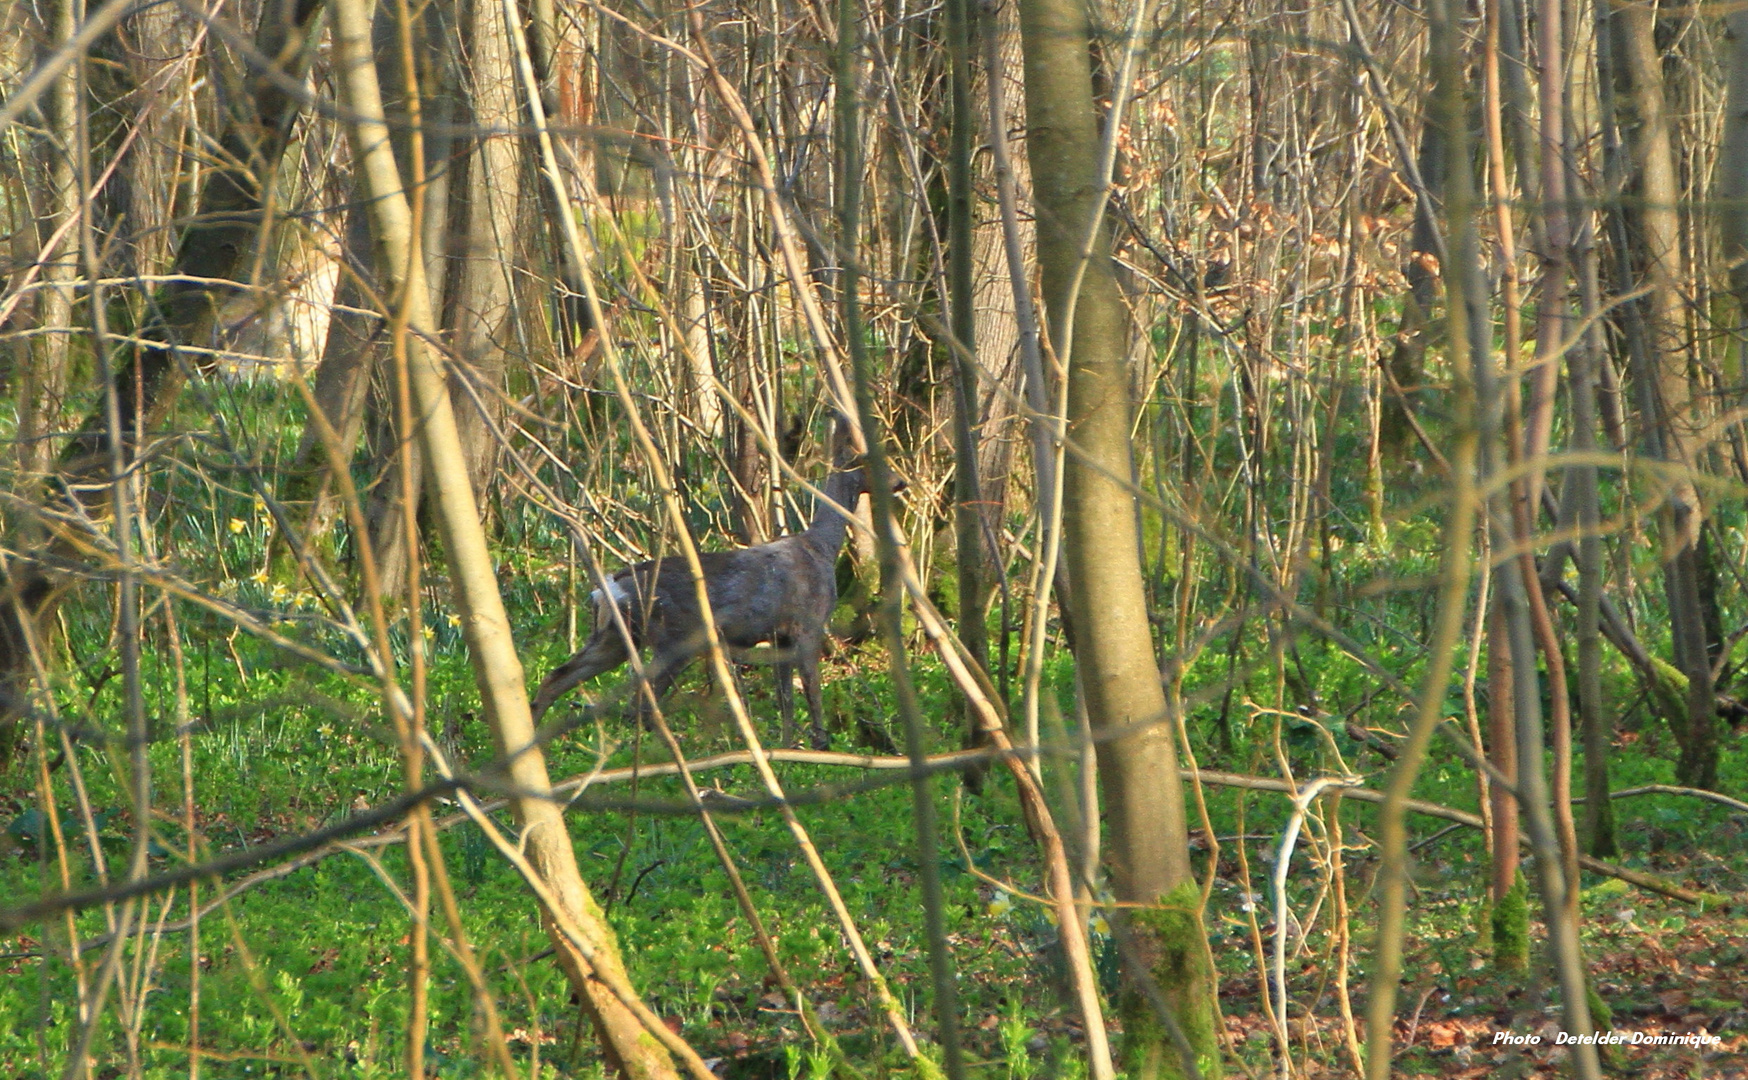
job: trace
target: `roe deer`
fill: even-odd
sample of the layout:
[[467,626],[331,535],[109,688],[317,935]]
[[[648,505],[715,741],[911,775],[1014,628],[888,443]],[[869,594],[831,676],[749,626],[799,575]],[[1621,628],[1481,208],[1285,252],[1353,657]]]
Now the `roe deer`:
[[[767,643],[777,648],[776,695],[787,741],[794,733],[793,671],[799,670],[811,717],[810,738],[815,749],[828,748],[818,674],[827,621],[836,602],[835,564],[846,535],[848,519],[822,499],[807,530],[759,546],[699,555],[718,637],[731,657],[744,657],[749,649]],[[682,556],[638,563],[612,575],[605,590],[591,592],[595,626],[582,648],[547,674],[531,701],[536,721],[561,696],[580,683],[628,661],[627,641],[612,614],[617,605],[635,647],[652,651],[644,675],[658,701],[693,659],[708,649],[691,571]],[[831,473],[822,488],[831,501],[851,512],[867,487],[865,470],[859,466]],[[649,703],[639,694],[635,711],[644,716]]]

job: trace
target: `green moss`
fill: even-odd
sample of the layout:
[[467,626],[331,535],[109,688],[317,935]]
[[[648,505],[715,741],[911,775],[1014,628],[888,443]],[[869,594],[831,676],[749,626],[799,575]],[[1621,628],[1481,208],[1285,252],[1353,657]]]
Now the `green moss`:
[[[1201,1075],[1209,1079],[1221,1076],[1212,979],[1207,960],[1207,948],[1200,910],[1200,894],[1191,881],[1172,889],[1154,909],[1134,912],[1130,920],[1138,949],[1147,960],[1150,977],[1162,992],[1178,1025],[1191,1046]],[[1126,982],[1118,1007],[1124,1024],[1123,1069],[1132,1080],[1176,1080],[1184,1076],[1179,1051],[1144,993]]]
[[1616,836],[1611,799],[1595,799],[1585,807],[1584,824],[1585,831],[1584,846],[1590,855],[1597,858],[1610,859],[1618,857],[1620,852]]
[[920,1080],[945,1080],[945,1074],[941,1065],[934,1060],[932,1055],[938,1055],[939,1049],[931,1045],[925,1044],[922,1048],[922,1052],[910,1062],[910,1072]]
[[1493,946],[1493,965],[1501,971],[1520,972],[1527,970],[1528,958],[1528,917],[1527,884],[1520,871],[1513,885],[1495,905],[1492,914]]
[[1610,1031],[1613,1026],[1613,1017],[1612,1010],[1597,990],[1594,985],[1587,983],[1586,988],[1587,1003],[1591,1019],[1593,1029],[1597,1031]]
[[1657,677],[1652,680],[1651,692],[1656,708],[1679,739],[1685,734],[1687,719],[1687,705],[1688,679],[1677,667],[1653,655],[1650,660]]

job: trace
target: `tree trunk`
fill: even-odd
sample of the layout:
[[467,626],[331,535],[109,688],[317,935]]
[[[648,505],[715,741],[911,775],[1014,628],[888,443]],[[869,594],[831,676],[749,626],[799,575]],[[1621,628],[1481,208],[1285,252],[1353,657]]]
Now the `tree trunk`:
[[1535,349],[1535,364],[1524,418],[1522,454],[1528,471],[1522,485],[1526,524],[1532,534],[1540,515],[1541,495],[1553,423],[1561,354],[1568,336],[1570,239],[1566,201],[1565,85],[1559,0],[1542,2],[1537,22],[1540,37],[1537,61],[1539,66],[1541,191],[1540,235],[1542,268]]
[[[1016,358],[1020,341],[1019,318],[1007,271],[1002,221],[997,214],[975,223],[972,237],[974,332],[981,380],[978,411],[980,417],[979,466],[983,520],[999,535],[1013,460],[1016,407],[1008,388],[1016,386]],[[1009,9],[1005,6],[997,12],[977,14],[973,21],[981,38],[982,23],[996,23],[988,32],[994,33],[1004,54],[1012,48],[1011,71],[1018,71],[1018,33],[1002,21]],[[973,206],[993,207],[998,199],[985,157],[980,154],[973,162],[978,190]],[[1030,215],[1022,223],[1021,247],[1031,248]],[[1027,187],[1029,176],[1020,177],[1021,189]],[[1000,572],[993,561],[988,574]],[[1005,62],[997,73],[1011,69]],[[1013,91],[1022,89],[1014,78]],[[986,579],[986,589],[994,583]]]
[[[120,404],[119,423],[110,425],[101,411],[86,418],[59,457],[59,469],[71,483],[107,474],[112,458],[108,432],[128,443],[133,432],[160,427],[174,404],[183,379],[176,346],[204,339],[215,315],[249,267],[261,221],[262,199],[302,104],[279,80],[299,86],[315,50],[306,46],[305,36],[322,6],[322,0],[273,0],[263,8],[254,50],[279,62],[278,80],[261,75],[247,84],[252,93],[239,96],[206,172],[196,211],[182,236],[170,274],[175,276],[153,297],[151,321],[138,334],[140,341],[115,372],[115,398]],[[32,667],[27,642],[43,640],[39,629],[56,606],[60,587],[26,558],[13,560],[9,575],[0,575],[0,721],[14,714]]]
[[[1476,203],[1469,160],[1459,8],[1455,0],[1431,0],[1429,11],[1437,111],[1450,136],[1451,159],[1462,164],[1452,169],[1447,190],[1447,219],[1450,238],[1444,271],[1450,311],[1464,314],[1464,333],[1453,333],[1453,353],[1460,342],[1470,370],[1478,421],[1477,475],[1484,491],[1492,552],[1512,555],[1498,560],[1496,608],[1501,631],[1493,635],[1495,647],[1505,637],[1512,670],[1512,702],[1517,754],[1516,793],[1532,851],[1547,933],[1549,958],[1561,988],[1563,1028],[1577,1037],[1592,1032],[1575,897],[1568,905],[1568,881],[1546,776],[1540,682],[1536,662],[1538,616],[1545,620],[1534,578],[1524,569],[1529,558],[1518,555],[1530,525],[1521,505],[1522,485],[1499,482],[1509,478],[1517,457],[1507,449],[1514,432],[1509,422],[1506,373],[1495,369],[1492,348],[1493,330],[1474,221]],[[1596,1047],[1579,1043],[1572,1051],[1573,1075],[1588,1080],[1599,1076]],[[1388,1061],[1368,1060],[1369,1076],[1380,1077],[1388,1073]],[[1388,965],[1378,965],[1374,994],[1391,975]],[[1398,912],[1399,894],[1387,899]],[[1380,1009],[1371,1016],[1375,1023],[1385,1018]],[[1384,1033],[1374,1025],[1373,1038]]]
[[[159,426],[174,405],[183,374],[175,356],[177,345],[202,341],[218,310],[239,286],[211,284],[208,279],[243,281],[257,246],[263,201],[302,103],[284,84],[299,85],[315,50],[305,46],[305,35],[322,7],[322,0],[272,0],[264,9],[253,47],[259,55],[285,59],[277,78],[256,75],[249,87],[255,92],[238,100],[212,160],[219,163],[208,169],[197,210],[183,234],[171,273],[179,276],[161,289],[150,308],[155,315],[141,335],[152,344],[140,346],[136,357],[117,371],[123,437]],[[102,418],[93,415],[80,429],[88,435],[75,441],[62,461],[65,467],[108,461]]]
[[[411,118],[415,113],[441,133],[453,111],[455,71],[439,58],[434,67],[422,63],[417,70],[419,102],[409,99],[393,5],[378,7],[372,30],[380,68],[390,74],[383,104],[389,117],[393,150],[403,182],[424,184],[421,220],[417,223],[424,281],[433,318],[441,324],[447,272],[446,245],[450,221],[447,138],[422,134],[422,176],[414,176]],[[424,501],[422,447],[417,431],[404,430],[398,408],[399,393],[393,374],[376,384],[380,392],[374,400],[373,474],[377,477],[368,511],[381,595],[389,599],[405,592],[410,564],[419,554],[408,550],[409,534],[404,516],[418,518]],[[449,49],[449,36],[437,6],[429,6],[412,28],[415,56],[434,53],[441,57]],[[460,415],[473,409],[458,410],[458,429],[468,432]],[[410,484],[402,482],[401,468],[410,470]],[[410,189],[401,196],[411,199]]]
[[[972,152],[977,122],[973,114],[971,94],[972,35],[970,0],[946,0],[946,26],[950,92],[947,219],[948,303],[952,338],[950,359],[954,372],[954,474],[958,633],[972,660],[986,675],[989,670],[989,644],[984,615],[988,597],[986,527],[979,473],[980,404],[973,255]],[[966,702],[967,747],[980,746],[986,741],[971,721],[975,709]],[[974,788],[981,784],[981,770],[964,774]]]
[[[516,250],[516,226],[521,195],[518,144],[506,134],[516,128],[521,116],[515,91],[513,55],[497,0],[472,0],[468,28],[471,46],[467,58],[471,122],[477,134],[466,160],[466,185],[458,204],[459,261],[451,270],[455,280],[452,322],[456,352],[470,370],[451,377],[451,396],[458,401],[457,423],[474,490],[484,492],[496,470],[499,450],[491,428],[500,424],[514,301],[510,257]],[[460,385],[463,377],[471,377],[475,390],[471,395]]]
[[[1151,979],[1163,991],[1204,1077],[1220,1070],[1199,893],[1191,872],[1181,781],[1147,615],[1134,498],[1124,481],[1133,475],[1127,312],[1114,270],[1095,172],[1100,155],[1099,117],[1093,102],[1087,9],[1077,0],[1023,0],[1020,10],[1028,117],[1028,151],[1034,183],[1038,251],[1051,348],[1068,369],[1068,437],[1073,445],[1064,476],[1064,558],[1076,591],[1073,647],[1092,725],[1099,739],[1098,772],[1107,811],[1114,893],[1119,901],[1145,905],[1130,920],[1135,941],[1121,1007],[1125,1025],[1124,1059],[1130,1077],[1182,1076],[1181,1059],[1141,988]],[[1090,257],[1082,257],[1090,233]]]
[[[614,936],[581,878],[559,805],[546,796],[550,783],[528,706],[523,669],[516,653],[471,486],[442,367],[421,340],[436,330],[422,266],[412,258],[411,215],[401,177],[390,148],[363,0],[335,0],[334,60],[355,157],[368,182],[380,277],[407,307],[407,364],[419,418],[418,435],[468,650],[485,713],[514,794],[511,798],[528,856],[561,912],[542,911],[559,960],[580,1000],[594,1020],[603,1053],[611,1067],[636,1080],[666,1080],[677,1075],[671,1058],[646,1032],[630,1008],[609,987],[629,987]],[[588,940],[593,966],[560,925],[574,925]]]
[[[1595,858],[1612,858],[1618,854],[1612,814],[1608,756],[1611,750],[1611,727],[1602,683],[1600,615],[1603,598],[1603,559],[1598,468],[1587,461],[1568,470],[1567,482],[1578,532],[1577,555],[1579,582],[1577,635],[1579,702],[1584,753],[1585,807],[1582,833],[1584,849]],[[1578,456],[1598,453],[1596,433],[1597,372],[1607,360],[1600,323],[1600,297],[1592,239],[1587,219],[1576,248],[1582,255],[1580,263],[1580,296],[1585,335],[1568,359],[1573,452]]]
[[1676,773],[1682,783],[1699,788],[1715,787],[1718,755],[1714,693],[1703,612],[1699,544],[1704,512],[1695,483],[1698,409],[1688,374],[1690,356],[1683,336],[1683,298],[1675,275],[1680,265],[1679,186],[1653,8],[1626,4],[1612,15],[1612,65],[1622,129],[1627,132],[1634,174],[1628,213],[1630,251],[1616,254],[1632,266],[1636,287],[1644,289],[1645,346],[1633,354],[1633,370],[1640,403],[1646,457],[1664,462],[1670,471],[1657,515],[1675,665],[1688,680],[1685,725],[1675,731],[1681,751]]
[[[541,86],[541,96],[549,121],[561,131],[587,133],[596,122],[595,66],[585,45],[591,33],[592,16],[585,6],[560,18],[552,0],[531,0],[526,4],[532,63]],[[580,268],[573,265],[557,223],[557,213],[575,213],[574,207],[558,207],[550,190],[539,184],[550,250],[554,251],[555,273],[560,287],[554,291],[554,319],[558,343],[564,351],[573,353],[583,348],[593,324],[585,300]],[[594,188],[594,143],[589,134],[565,138],[568,149],[566,167],[574,171],[572,192],[580,182]]]
[[[18,409],[17,454],[20,471],[25,477],[45,476],[55,459],[54,438],[59,434],[67,390],[67,362],[75,279],[73,233],[42,253],[44,291],[38,305],[37,328],[46,332],[25,347],[27,359],[21,367],[17,393]],[[59,148],[73,147],[78,85],[78,65],[69,65],[53,84],[46,112],[51,131],[44,147],[47,200],[34,211],[46,224],[41,241],[78,212],[79,198],[71,154]],[[57,4],[49,46],[73,36],[76,0],[62,0]],[[39,230],[23,230],[34,241]],[[36,259],[40,249],[29,251],[28,258]]]
[[[334,307],[311,389],[315,403],[339,437],[341,456],[350,462],[363,432],[372,376],[377,366],[382,320],[367,311],[369,300],[361,281],[372,284],[370,227],[361,176],[352,191],[352,206],[347,212],[342,254],[344,265],[334,293]],[[306,489],[294,489],[293,498],[306,494],[313,500],[307,534],[312,540],[325,535],[342,510],[320,447],[319,425],[311,423],[303,431],[296,459]]]
[[[1387,447],[1400,452],[1413,438],[1409,416],[1423,395],[1424,359],[1431,330],[1432,313],[1437,294],[1438,225],[1434,216],[1436,208],[1417,200],[1408,256],[1402,269],[1410,287],[1403,301],[1403,312],[1387,365],[1388,377],[1395,387],[1384,395],[1379,434]],[[1447,134],[1429,113],[1423,125],[1416,166],[1428,193],[1435,202],[1442,199],[1448,164]]]
[[[1002,521],[1007,501],[1006,480],[1014,453],[1010,441],[995,426],[1021,410],[1017,403],[1023,396],[1029,416],[1023,423],[1033,459],[1033,510],[1040,525],[1035,583],[1040,589],[1040,611],[1054,594],[1066,625],[1071,606],[1068,581],[1059,556],[1049,574],[1042,572],[1055,512],[1057,488],[1048,387],[1042,353],[1039,319],[1032,295],[1029,267],[1036,259],[1035,215],[1019,213],[1020,192],[1031,188],[1029,166],[1024,155],[1012,156],[1008,101],[1023,101],[1021,36],[1006,6],[985,12],[980,24],[988,103],[988,146],[999,219],[988,227],[990,240],[999,244],[999,256],[1007,278],[1002,283],[991,252],[987,265],[991,288],[1004,298],[991,304],[992,313],[1005,313],[999,332],[987,333],[980,326],[978,339],[1000,373],[991,392],[991,434],[985,448],[995,452],[988,471],[992,529]],[[1042,658],[1035,645],[1045,636],[1043,623],[1034,623],[1023,691],[1024,740],[1034,746],[1040,743],[1040,687]],[[1009,695],[1009,612],[1005,608],[998,685],[1005,699]],[[998,585],[1005,585],[999,552],[994,562]],[[1041,782],[1041,765],[1035,759],[1030,767]]]
[[[1517,800],[1503,785],[1490,785],[1492,833],[1491,897],[1492,964],[1501,971],[1522,972],[1527,968],[1529,933],[1525,890],[1519,874],[1519,824]],[[1499,599],[1495,592],[1488,618],[1488,759],[1509,783],[1517,783],[1513,665]],[[1501,573],[1513,572],[1515,567],[1507,563]]]
[[[715,322],[709,304],[709,280],[702,252],[679,260],[675,273],[675,286],[680,298],[676,307],[684,342],[683,350],[694,410],[702,433],[709,438],[720,438],[724,428],[724,406],[718,394],[711,329]],[[693,231],[689,224],[681,232],[682,238]]]
[[1718,163],[1717,182],[1718,215],[1723,242],[1722,254],[1738,304],[1737,333],[1741,335],[1748,326],[1748,9],[1730,9],[1725,17],[1729,58],[1729,81],[1726,95],[1723,140]]

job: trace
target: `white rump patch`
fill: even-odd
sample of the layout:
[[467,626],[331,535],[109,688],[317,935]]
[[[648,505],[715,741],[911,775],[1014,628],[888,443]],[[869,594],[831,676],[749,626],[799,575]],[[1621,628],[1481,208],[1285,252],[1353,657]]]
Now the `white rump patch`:
[[[631,595],[625,584],[618,579],[609,579],[607,583],[607,595],[611,597],[616,607],[631,599]],[[598,588],[589,593],[590,604],[598,609],[602,605],[603,595],[602,590]]]

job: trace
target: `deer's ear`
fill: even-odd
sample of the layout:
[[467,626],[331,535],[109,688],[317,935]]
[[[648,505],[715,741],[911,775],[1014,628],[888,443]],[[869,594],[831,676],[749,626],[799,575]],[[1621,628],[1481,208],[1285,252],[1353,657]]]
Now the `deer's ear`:
[[829,450],[832,462],[836,468],[848,468],[851,460],[856,457],[854,443],[853,432],[848,420],[843,414],[833,409],[833,428],[829,443]]

